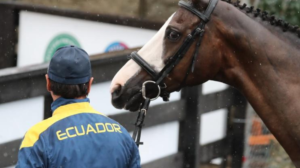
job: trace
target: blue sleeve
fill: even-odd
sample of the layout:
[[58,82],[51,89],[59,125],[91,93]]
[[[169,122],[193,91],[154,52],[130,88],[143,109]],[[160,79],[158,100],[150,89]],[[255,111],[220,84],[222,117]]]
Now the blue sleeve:
[[41,142],[37,142],[31,147],[25,147],[20,149],[18,155],[18,161],[16,167],[17,168],[45,168],[47,164],[47,160],[45,156],[45,152],[46,153],[43,148],[44,148]]
[[130,165],[129,167],[132,168],[141,168],[140,161],[140,156],[139,151],[137,147],[137,146],[133,140],[132,143],[133,141],[132,146],[133,150],[131,151],[133,151],[131,160]]

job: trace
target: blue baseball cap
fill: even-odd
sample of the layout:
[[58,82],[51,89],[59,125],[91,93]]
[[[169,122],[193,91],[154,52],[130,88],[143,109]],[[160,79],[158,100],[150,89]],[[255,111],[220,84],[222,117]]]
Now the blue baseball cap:
[[91,65],[90,61],[89,56],[86,51],[82,49],[72,45],[63,47],[57,49],[53,56],[53,57],[50,62],[48,69],[48,75],[50,79],[58,83],[64,84],[68,84],[73,85],[87,83],[90,79],[92,74],[91,71]]

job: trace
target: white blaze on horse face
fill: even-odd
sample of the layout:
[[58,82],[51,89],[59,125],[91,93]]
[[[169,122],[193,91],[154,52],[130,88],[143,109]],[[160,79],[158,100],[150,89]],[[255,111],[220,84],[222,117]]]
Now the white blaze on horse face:
[[[163,46],[163,41],[166,29],[174,14],[165,22],[165,23],[157,33],[153,36],[151,40],[146,43],[138,52],[139,55],[149,64],[153,67],[155,71],[159,72],[163,69],[164,65],[162,58]],[[111,94],[119,85],[124,86],[124,85],[127,81],[141,70],[141,68],[137,63],[132,60],[129,60],[118,72],[114,77],[111,84],[110,88]]]

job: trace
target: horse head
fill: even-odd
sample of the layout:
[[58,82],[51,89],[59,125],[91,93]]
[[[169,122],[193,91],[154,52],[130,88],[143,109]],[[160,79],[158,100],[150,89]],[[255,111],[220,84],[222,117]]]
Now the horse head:
[[[300,29],[268,15],[268,13],[252,7],[246,7],[246,3],[241,6],[240,1],[232,2],[228,0],[218,2],[205,27],[197,29],[206,19],[187,7],[191,6],[201,12],[205,11],[214,0],[194,0],[181,6],[166,22],[153,38],[137,52],[141,59],[148,63],[149,71],[145,67],[141,68],[137,61],[132,59],[121,68],[114,78],[111,84],[112,103],[117,108],[123,108],[133,111],[137,110],[144,99],[141,92],[142,85],[148,80],[153,80],[153,74],[161,74],[169,65],[173,66],[172,71],[168,71],[161,82],[166,86],[165,91],[171,92],[181,89],[181,87],[201,84],[209,80],[216,80],[233,86],[240,90],[267,126],[289,155],[296,167],[300,168],[300,126],[299,122],[300,114],[300,106],[298,102],[300,93],[300,73],[300,41],[296,34],[300,37]],[[195,32],[203,32],[202,44],[198,45],[200,37],[195,37],[180,57],[180,61],[173,60],[182,47],[187,44],[187,39],[194,37]],[[156,88],[148,88],[147,93],[156,92]]]
[[[178,90],[185,86],[197,85],[205,82],[210,79],[214,78],[219,70],[221,63],[221,53],[218,49],[222,43],[217,33],[211,33],[216,30],[212,22],[208,22],[205,27],[205,31],[200,48],[199,49],[194,58],[195,51],[198,50],[197,46],[197,42],[200,37],[196,37],[180,61],[169,74],[165,77],[163,81],[166,86],[166,92],[172,92]],[[152,39],[138,51],[138,54],[158,73],[165,67],[182,45],[184,45],[187,36],[192,33],[195,29],[203,20],[181,6],[165,23]],[[143,100],[141,89],[143,82],[152,79],[150,75],[135,62],[133,60],[129,60],[119,71],[115,76],[111,84],[112,104],[117,108],[124,108],[133,111],[137,110]],[[195,0],[188,3],[200,11],[204,11],[207,7],[209,3]],[[147,89],[147,93],[156,92],[154,87],[152,91],[151,88]],[[210,17],[214,17],[213,13]],[[193,70],[191,70],[191,66],[193,66]]]

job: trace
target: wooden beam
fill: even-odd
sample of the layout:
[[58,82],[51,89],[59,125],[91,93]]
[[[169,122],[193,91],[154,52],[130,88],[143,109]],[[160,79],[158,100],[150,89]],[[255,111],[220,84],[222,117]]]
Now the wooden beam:
[[[154,106],[149,108],[149,110],[145,119],[145,126],[142,128],[145,128],[153,126],[170,122],[175,121],[183,121],[185,116],[184,110],[182,110],[185,106],[185,102],[182,100],[178,100],[180,101],[176,101],[159,105]],[[128,112],[126,113],[108,116],[111,118],[117,121],[126,128],[129,132],[134,130],[134,125],[133,125],[136,120],[138,113]]]
[[55,15],[62,16],[66,17],[93,21],[97,22],[101,22],[119,25],[128,26],[133,27],[150,29],[157,30],[163,25],[163,22],[157,22],[146,20],[140,18],[136,18],[120,16],[116,16],[104,14],[94,13],[84,12],[75,10],[65,9],[61,9],[53,8],[37,5],[33,5],[17,2],[19,3],[11,2],[1,2],[0,5],[3,9],[8,8],[12,8],[17,13],[22,10],[40,13]]
[[[48,93],[46,89],[45,74],[47,73],[48,63],[43,64],[18,68],[9,68],[0,70],[0,104],[18,100],[47,95]],[[128,50],[106,54],[102,54],[96,55],[91,57],[92,72],[94,77],[94,84],[103,82],[111,80],[119,69],[124,65],[127,60],[127,55],[136,49]]]
[[219,140],[205,145],[200,148],[199,147],[200,158],[200,162],[203,164],[209,163],[211,160],[216,158],[223,157],[225,152],[226,152],[227,144],[227,139],[226,138]]
[[231,88],[228,88],[228,89],[218,92],[209,94],[207,95],[203,95],[203,97],[201,101],[201,106],[199,106],[201,113],[202,114],[216,110],[229,107],[235,104],[236,103],[234,97],[236,92]]

